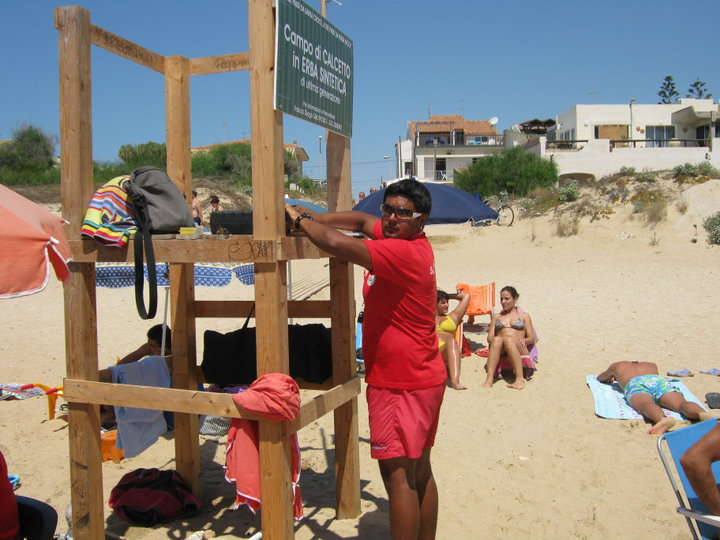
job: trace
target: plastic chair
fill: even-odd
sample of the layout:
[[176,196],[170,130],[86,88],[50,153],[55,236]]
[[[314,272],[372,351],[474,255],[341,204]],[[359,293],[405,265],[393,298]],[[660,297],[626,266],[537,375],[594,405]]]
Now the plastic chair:
[[[717,425],[717,419],[709,419],[684,428],[673,431],[666,432],[658,438],[657,446],[660,457],[667,473],[680,506],[675,510],[684,516],[695,540],[715,538],[720,524],[720,517],[709,514],[707,509],[697,496],[689,482],[679,461],[682,455],[696,442]],[[714,462],[711,467],[716,483],[720,477],[720,462]],[[667,446],[667,453],[663,448]]]
[[55,409],[58,396],[64,396],[62,386],[58,387],[52,387],[39,383],[32,383],[23,385],[20,389],[23,390],[35,387],[39,388],[45,391],[45,393],[48,399],[48,413],[51,420],[55,418]]
[[16,496],[21,535],[23,539],[30,540],[52,540],[54,536],[57,525],[58,519],[57,513],[53,507],[46,503],[38,500],[23,496]]

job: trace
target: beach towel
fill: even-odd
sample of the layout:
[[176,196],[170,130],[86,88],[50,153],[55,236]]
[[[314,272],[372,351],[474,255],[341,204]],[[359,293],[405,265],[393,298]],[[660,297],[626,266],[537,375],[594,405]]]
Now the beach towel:
[[[135,457],[156,442],[160,435],[167,431],[167,425],[163,412],[158,410],[119,406],[114,406],[117,425],[117,448],[124,450],[125,457]],[[165,358],[161,356],[149,356],[137,362],[110,367],[113,383],[170,388],[171,384],[171,378]]]
[[45,395],[45,391],[41,388],[35,387],[31,385],[25,385],[18,383],[9,383],[5,384],[0,384],[0,400],[22,400],[34,397]]
[[[586,382],[593,395],[595,406],[595,414],[603,418],[620,419],[642,419],[642,416],[629,406],[619,385],[615,382],[611,385],[599,382],[594,374],[586,376]],[[683,395],[686,400],[697,404],[705,410],[705,408],[702,404],[682,382],[676,379],[669,379],[674,387]],[[683,416],[679,413],[664,409],[666,417],[667,416],[682,420]]]
[[[245,503],[255,514],[261,505],[260,468],[258,437],[258,421],[233,418],[229,431],[226,450],[225,477],[228,482],[236,484],[236,500],[233,510]],[[247,390],[232,396],[238,407],[248,412],[252,412],[274,421],[292,420],[298,416],[300,401],[299,390],[294,380],[285,374],[273,373],[260,376]],[[294,518],[299,521],[303,516],[303,505],[299,485],[301,462],[297,433],[291,434],[292,495]]]

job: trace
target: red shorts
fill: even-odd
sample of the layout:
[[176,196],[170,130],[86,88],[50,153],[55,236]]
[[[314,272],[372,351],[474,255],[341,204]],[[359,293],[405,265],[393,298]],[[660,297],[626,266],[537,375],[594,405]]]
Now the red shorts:
[[444,383],[434,387],[410,390],[385,389],[368,385],[366,392],[369,414],[371,457],[375,459],[387,459],[399,457],[407,457],[414,459],[421,457],[423,450],[433,446],[438,424],[440,410],[446,385]]

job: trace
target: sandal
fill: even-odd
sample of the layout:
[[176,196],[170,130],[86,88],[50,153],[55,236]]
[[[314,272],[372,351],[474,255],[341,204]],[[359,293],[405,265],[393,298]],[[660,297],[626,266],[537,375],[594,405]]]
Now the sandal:
[[[667,374],[668,376],[681,377],[685,377],[694,376],[694,375],[691,370],[687,369],[681,369],[683,370],[678,370],[668,371]],[[719,373],[720,375],[720,370]]]
[[720,369],[714,368],[707,370],[701,370],[700,372],[705,374],[709,374],[715,376],[720,376]]

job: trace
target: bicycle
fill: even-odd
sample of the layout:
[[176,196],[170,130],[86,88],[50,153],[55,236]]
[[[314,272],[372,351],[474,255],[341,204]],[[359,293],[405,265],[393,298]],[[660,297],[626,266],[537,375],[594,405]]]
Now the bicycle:
[[[497,213],[497,218],[492,220],[486,220],[477,224],[488,225],[492,222],[494,222],[499,226],[510,226],[514,221],[514,212],[508,203],[507,205],[505,201],[508,195],[506,192],[501,192],[498,197],[498,207],[494,209]],[[489,198],[482,201],[489,206]]]

